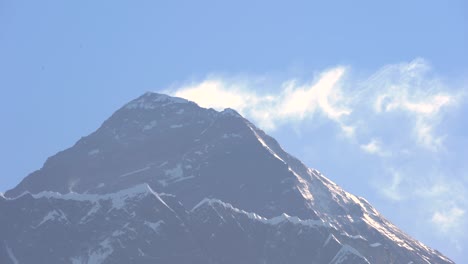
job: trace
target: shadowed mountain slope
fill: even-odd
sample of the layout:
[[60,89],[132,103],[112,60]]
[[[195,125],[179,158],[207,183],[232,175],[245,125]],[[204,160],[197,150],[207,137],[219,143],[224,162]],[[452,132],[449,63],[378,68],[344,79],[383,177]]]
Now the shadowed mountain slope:
[[119,263],[387,263],[454,263],[441,254],[408,236],[384,218],[364,199],[348,193],[317,171],[307,167],[297,159],[285,152],[275,140],[230,108],[218,113],[212,109],[206,109],[186,100],[155,93],[147,93],[120,108],[95,132],[81,139],[72,147],[49,158],[41,169],[32,173],[17,186],[0,197],[0,229],[3,242],[0,246],[0,260],[13,263],[33,263],[34,258],[49,263]]

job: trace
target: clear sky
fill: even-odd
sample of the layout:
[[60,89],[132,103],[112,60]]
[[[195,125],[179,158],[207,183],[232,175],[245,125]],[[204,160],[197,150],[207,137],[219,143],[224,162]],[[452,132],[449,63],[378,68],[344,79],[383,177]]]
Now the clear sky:
[[458,263],[463,263],[462,253],[468,251],[468,155],[468,107],[466,100],[468,89],[468,3],[463,1],[240,1],[26,1],[0,0],[0,85],[2,102],[0,106],[0,158],[2,166],[0,191],[11,188],[30,172],[40,168],[47,157],[74,144],[79,138],[92,132],[121,105],[147,91],[162,91],[195,100],[202,106],[233,107],[278,139],[285,149],[353,193],[365,197],[388,218],[408,233],[451,257]]

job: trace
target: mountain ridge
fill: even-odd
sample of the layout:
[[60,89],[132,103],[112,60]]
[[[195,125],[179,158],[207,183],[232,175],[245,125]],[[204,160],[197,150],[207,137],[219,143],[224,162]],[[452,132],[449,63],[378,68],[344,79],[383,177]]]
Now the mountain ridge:
[[[252,221],[244,219],[254,239],[241,238],[257,245],[261,241],[272,242],[277,238],[264,239],[263,233],[266,227],[259,224],[278,216],[293,222],[326,223],[321,231],[327,239],[333,237],[341,247],[336,246],[329,252],[337,259],[329,259],[327,263],[416,263],[453,263],[444,256],[410,237],[388,221],[363,198],[350,194],[316,170],[307,167],[301,161],[284,151],[278,142],[232,109],[219,112],[212,109],[205,109],[188,100],[155,93],[146,93],[118,110],[94,132],[82,138],[70,148],[60,152],[48,159],[42,168],[26,177],[18,186],[6,192],[1,205],[16,204],[23,200],[13,199],[26,192],[33,198],[40,193],[55,192],[55,197],[101,197],[105,197],[134,188],[154,194],[164,204],[158,193],[167,193],[166,197],[177,209],[174,217],[181,226],[194,224],[208,230],[204,233],[188,231],[183,227],[175,226],[173,232],[205,241],[210,232],[207,226],[189,218],[200,207],[211,203],[215,209],[206,211],[208,219],[221,219],[222,226],[239,225],[239,222],[222,222],[226,219],[233,219],[238,212],[259,216]],[[49,211],[36,218],[51,218],[65,216],[59,211]],[[283,247],[294,251],[301,247],[292,239]],[[270,257],[276,254],[272,252],[265,255],[252,256],[246,262]],[[208,240],[205,249],[224,245],[221,240],[216,246]],[[225,257],[204,253],[216,262]],[[186,244],[188,248],[197,252],[205,250],[193,245]],[[80,263],[91,263],[85,255]],[[311,259],[321,260],[318,251]],[[5,247],[5,256],[14,247]],[[8,223],[9,219],[5,215],[1,220]],[[310,243],[319,243],[307,237]],[[220,232],[228,232],[221,227]],[[350,262],[340,262],[347,258]],[[285,255],[292,257],[289,251]],[[120,209],[125,209],[125,202]],[[226,248],[219,248],[223,253]]]

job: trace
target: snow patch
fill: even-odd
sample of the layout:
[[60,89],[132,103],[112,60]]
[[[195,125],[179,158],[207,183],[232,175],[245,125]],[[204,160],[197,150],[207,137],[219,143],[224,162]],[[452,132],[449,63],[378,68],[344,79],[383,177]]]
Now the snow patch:
[[190,179],[195,178],[192,174],[191,176],[181,177],[176,179],[171,182],[171,183],[175,183],[183,181]]
[[308,182],[305,180],[298,174],[292,169],[289,167],[288,166],[288,170],[295,176],[299,183],[299,185],[297,185],[298,189],[303,197],[304,198],[307,200],[312,201],[314,201],[314,197],[310,191]]
[[157,122],[158,121],[154,120],[144,126],[143,129],[143,131],[151,130],[153,128],[157,126]]
[[135,100],[134,100],[126,105],[125,106],[126,109],[141,109],[150,110],[155,109],[159,107],[162,107],[173,104],[182,104],[191,103],[187,100],[182,98],[174,97],[162,94],[147,92],[142,96]]
[[168,164],[168,161],[166,161],[162,162],[162,163],[158,165],[158,168],[160,168]]
[[113,253],[114,249],[111,244],[111,242],[109,238],[107,238],[99,244],[99,246],[93,250],[90,251],[87,263],[90,264],[98,264],[102,263]]
[[113,237],[117,237],[122,235],[126,233],[121,230],[115,230],[112,234]]
[[176,165],[177,166],[171,169],[165,170],[165,175],[169,176],[171,178],[178,178],[183,176],[183,170],[181,165],[180,163]]
[[255,213],[249,212],[244,211],[234,207],[230,204],[229,203],[225,203],[217,199],[216,199],[205,198],[201,201],[191,209],[191,212],[195,212],[198,209],[204,206],[208,206],[212,207],[215,205],[219,205],[227,209],[232,210],[237,213],[243,214],[247,216],[249,218],[255,220],[265,220],[267,219]]
[[163,223],[164,225],[164,221],[160,220],[159,221],[155,223],[153,222],[145,221],[144,224],[153,230],[155,233],[159,233],[160,228]]
[[373,243],[368,246],[372,247],[378,247],[382,245],[383,244],[376,242],[378,243]]
[[285,223],[291,223],[297,225],[312,227],[323,226],[324,222],[321,220],[315,220],[311,219],[303,220],[295,216],[290,216],[284,213],[282,215],[278,216],[268,219],[257,214],[252,212],[247,212],[243,210],[233,207],[230,203],[225,203],[217,199],[205,198],[191,209],[191,213],[199,209],[204,206],[208,206],[212,207],[218,205],[233,211],[237,213],[242,214],[253,220],[259,221],[265,224],[272,225],[277,225]]
[[82,224],[86,223],[94,214],[98,212],[101,207],[101,205],[99,203],[95,203],[85,216],[81,218],[79,223]]
[[303,220],[295,216],[290,216],[285,213],[281,215],[267,220],[264,222],[272,225],[276,225],[287,222],[298,225],[306,226],[311,227],[323,226],[324,222],[321,220],[317,220],[309,219]]
[[126,173],[123,174],[118,177],[124,177],[136,174],[150,169],[151,168],[150,166],[146,166],[146,167],[139,169]]
[[69,222],[64,212],[60,210],[52,210],[54,211],[50,211],[46,216],[45,215],[39,224],[32,228],[36,228],[49,221],[57,221],[62,223],[64,222],[68,223]]
[[224,133],[222,137],[223,139],[234,138],[241,138],[243,137],[239,134],[233,133],[226,133],[225,134]]
[[330,241],[333,240],[338,241],[334,235],[330,233],[323,245],[322,247],[323,247],[327,246]]
[[285,164],[287,163],[269,147],[263,139],[250,124],[247,123],[247,125],[249,128],[254,134],[257,139],[261,144],[263,147],[267,149],[270,154],[272,154],[275,158],[279,160]]
[[165,172],[166,178],[158,181],[161,185],[166,186],[170,184],[175,183],[189,179],[195,178],[194,177],[193,175],[185,176],[184,177],[184,172],[181,164],[179,162],[174,168],[165,170]]
[[94,156],[100,153],[100,150],[98,149],[94,149],[88,152],[88,156]]
[[91,194],[85,193],[83,194],[71,192],[66,194],[61,194],[57,192],[46,191],[36,194],[31,194],[26,192],[17,197],[10,199],[13,200],[18,199],[23,196],[29,194],[34,198],[37,199],[45,198],[50,199],[70,200],[77,201],[83,201],[90,202],[96,204],[100,201],[105,200],[111,200],[113,209],[120,209],[124,207],[128,199],[138,198],[146,195],[151,194],[161,201],[167,206],[160,198],[151,188],[148,184],[144,183],[145,184],[139,184],[127,189],[121,190],[117,192],[108,194]]
[[398,246],[403,247],[411,251],[414,251],[414,248],[407,244],[407,242],[400,238],[396,235],[397,233],[390,231],[387,227],[376,221],[369,215],[368,214],[364,214],[362,218],[362,220],[385,236],[389,239],[395,242]]
[[6,243],[5,241],[5,246],[8,256],[13,263],[14,264],[19,264],[19,262],[14,254],[12,249],[6,244]]
[[341,234],[346,236],[352,239],[357,240],[362,240],[367,241],[367,239],[360,235],[350,235],[346,233],[341,233]]
[[103,197],[107,196],[107,198],[111,200],[114,209],[120,209],[124,207],[127,201],[128,200],[132,198],[145,196],[146,195],[150,193],[155,194],[149,186],[149,185],[145,184],[141,184],[129,189],[123,190],[118,192],[114,194],[106,195]]
[[358,257],[370,264],[366,258],[357,251],[357,250],[350,246],[345,244],[335,256],[330,263],[336,264],[349,263],[350,259],[353,255]]

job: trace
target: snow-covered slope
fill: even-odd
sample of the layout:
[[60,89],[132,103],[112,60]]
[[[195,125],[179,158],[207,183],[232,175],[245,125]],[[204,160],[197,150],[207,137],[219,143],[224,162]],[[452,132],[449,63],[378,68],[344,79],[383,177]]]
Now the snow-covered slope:
[[[0,210],[13,210],[19,206],[32,209],[40,201],[61,205],[56,208],[51,205],[31,211],[39,211],[32,226],[61,226],[71,222],[66,210],[76,207],[85,207],[86,215],[101,211],[103,215],[98,222],[122,222],[126,215],[111,215],[112,212],[130,212],[129,207],[134,206],[157,206],[157,213],[148,208],[148,215],[155,214],[149,225],[158,231],[164,221],[156,217],[160,214],[177,219],[179,233],[169,238],[173,242],[188,236],[196,240],[195,246],[187,250],[199,257],[201,262],[211,260],[215,263],[271,263],[282,258],[284,263],[342,263],[453,263],[442,255],[408,236],[384,218],[364,199],[348,193],[317,171],[308,167],[284,151],[276,141],[230,108],[221,112],[202,108],[187,100],[154,93],[147,93],[118,109],[96,132],[81,139],[72,147],[48,159],[42,168],[26,177],[18,186],[4,194],[7,199],[0,198]],[[5,258],[19,246],[33,242],[26,240],[17,241],[18,234],[10,234],[3,249]],[[305,247],[315,254],[292,257]],[[63,229],[64,233],[80,230],[80,224],[73,221],[69,231]],[[1,217],[7,227],[14,222],[9,214]],[[228,240],[239,239],[237,248],[228,249]],[[109,241],[99,241],[102,250],[109,253]],[[261,243],[273,243],[275,250],[260,247]],[[29,222],[35,216],[21,214],[19,218]],[[246,258],[233,261],[235,254],[244,254]],[[140,204],[141,197],[151,197],[145,205]],[[255,246],[245,247],[250,238]],[[136,249],[130,255],[136,257],[140,252]],[[165,193],[163,200],[157,193]],[[22,253],[14,253],[19,260]],[[87,255],[75,261],[83,261]],[[197,232],[191,229],[195,224]],[[167,199],[171,205],[165,204]]]
[[[48,263],[144,263],[156,260],[166,260],[162,263],[328,263],[342,258],[345,250],[346,256],[353,259],[353,263],[368,263],[365,257],[350,246],[341,242],[330,233],[330,226],[319,220],[303,220],[285,214],[268,219],[252,212],[247,212],[215,199],[205,199],[190,210],[185,210],[174,196],[156,193],[147,185],[140,185],[111,194],[63,194],[44,192],[35,195],[25,194],[0,204],[0,208],[5,214],[0,216],[1,230],[4,241],[3,250],[5,263],[34,263],[38,259]],[[11,217],[22,220],[7,228],[8,222]],[[35,210],[24,211],[24,204],[34,205]]]

